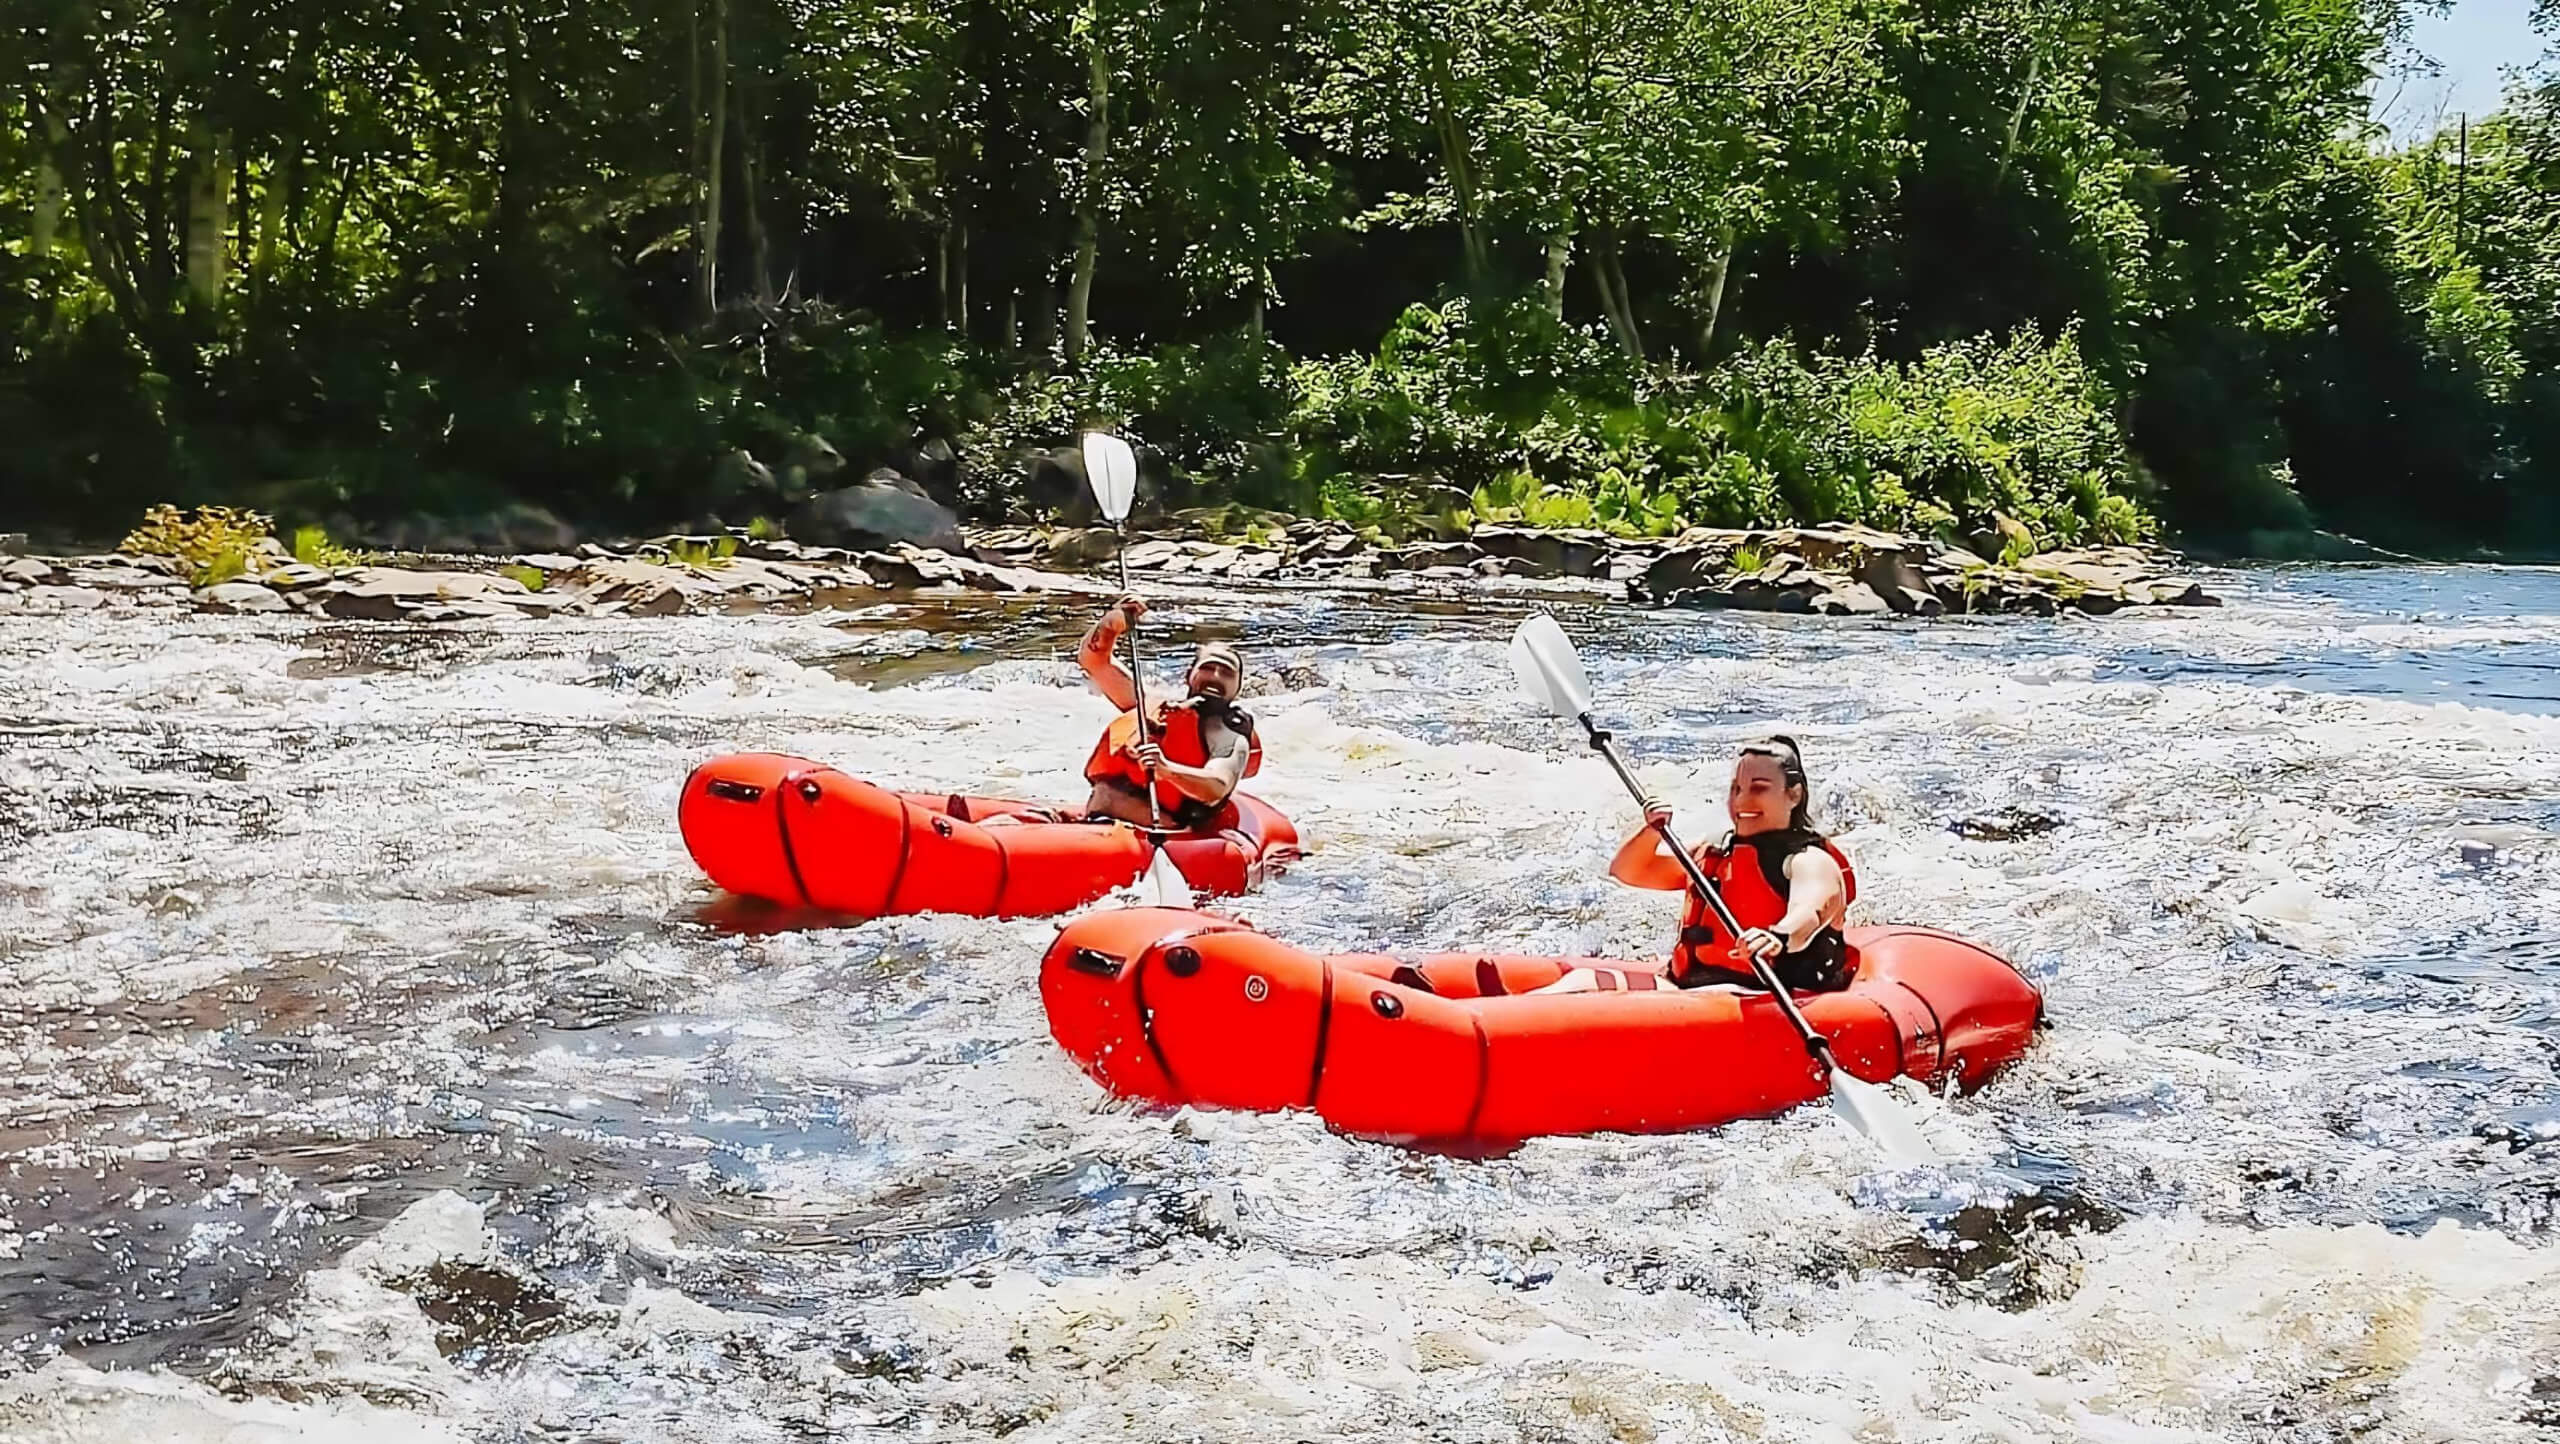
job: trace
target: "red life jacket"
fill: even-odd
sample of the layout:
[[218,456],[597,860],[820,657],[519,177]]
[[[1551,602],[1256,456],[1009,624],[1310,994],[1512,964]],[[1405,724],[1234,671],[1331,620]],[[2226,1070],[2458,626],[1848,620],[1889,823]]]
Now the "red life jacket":
[[[1086,762],[1084,775],[1089,782],[1118,784],[1143,797],[1150,777],[1133,753],[1141,739],[1136,711],[1122,712],[1106,730]],[[1201,698],[1189,698],[1156,708],[1160,719],[1150,730],[1169,761],[1196,767],[1210,760],[1202,725]],[[1167,779],[1154,782],[1157,804],[1164,814],[1184,827],[1215,831],[1231,826],[1238,812],[1231,801],[1206,802],[1184,793]],[[1231,705],[1224,710],[1230,729],[1241,731],[1249,742],[1243,777],[1258,774],[1264,754],[1250,715]]]
[[[1820,847],[1840,866],[1844,882],[1844,904],[1857,898],[1857,880],[1850,860],[1828,839],[1812,832],[1791,829],[1750,839],[1728,838],[1723,847],[1702,846],[1694,855],[1739,924],[1745,929],[1774,927],[1788,913],[1790,885],[1784,866],[1797,852],[1809,847]],[[1727,935],[1706,900],[1691,889],[1687,895],[1680,933],[1672,954],[1672,976],[1677,981],[1701,970],[1721,974],[1748,970],[1737,958],[1737,941]],[[1834,924],[1809,941],[1803,953],[1825,951],[1826,936],[1838,933]]]

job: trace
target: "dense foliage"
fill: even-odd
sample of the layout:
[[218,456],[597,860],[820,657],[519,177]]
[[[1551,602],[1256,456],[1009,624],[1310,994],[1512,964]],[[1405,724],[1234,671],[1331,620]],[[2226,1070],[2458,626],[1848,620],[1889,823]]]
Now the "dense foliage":
[[22,0],[1,32],[0,196],[0,520],[119,530],[148,500],[237,501],[291,520],[540,504],[574,517],[649,522],[774,509],[827,474],[951,455],[928,483],[981,512],[1022,500],[1026,456],[1095,421],[1124,424],[1164,453],[1174,495],[1350,513],[1462,494],[1474,510],[1660,531],[1691,522],[1839,518],[1977,532],[1996,510],[2053,539],[2289,531],[2319,521],[2445,546],[2560,538],[2560,86],[2520,84],[2502,112],[2399,151],[2376,144],[2362,91],[2403,17],[2383,0],[1266,0],[463,0],[443,6],[268,0]]

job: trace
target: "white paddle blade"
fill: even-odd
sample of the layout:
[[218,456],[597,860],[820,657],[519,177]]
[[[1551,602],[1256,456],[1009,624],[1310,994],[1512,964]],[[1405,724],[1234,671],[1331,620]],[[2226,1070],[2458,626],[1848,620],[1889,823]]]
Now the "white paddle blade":
[[1830,1071],[1831,1099],[1836,1113],[1855,1130],[1872,1141],[1897,1162],[1907,1166],[1922,1166],[1940,1162],[1940,1158],[1908,1115],[1883,1088],[1855,1077],[1836,1065]]
[[1189,910],[1196,906],[1196,901],[1186,879],[1162,847],[1157,847],[1139,884],[1139,895],[1143,906]]
[[1550,712],[1566,720],[1578,720],[1591,711],[1589,687],[1580,658],[1552,614],[1538,613],[1521,622],[1511,643],[1510,655],[1513,668],[1524,690]]
[[1099,432],[1087,432],[1082,436],[1081,447],[1088,478],[1103,517],[1115,525],[1126,520],[1133,505],[1137,471],[1133,449],[1124,439]]

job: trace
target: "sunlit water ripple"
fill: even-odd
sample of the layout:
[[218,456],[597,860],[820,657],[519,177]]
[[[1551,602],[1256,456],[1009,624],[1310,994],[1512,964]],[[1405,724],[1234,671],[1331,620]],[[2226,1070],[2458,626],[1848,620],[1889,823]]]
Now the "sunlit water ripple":
[[[1930,625],[1564,608],[1620,736],[1695,833],[1714,831],[1729,744],[1780,725],[1804,739],[1822,813],[1860,863],[1866,917],[1936,923],[2000,946],[2046,987],[2054,1024],[2024,1065],[1973,1099],[1913,1101],[1953,1165],[1892,1174],[1818,1111],[1681,1138],[1545,1140],[1492,1160],[1447,1158],[1334,1137],[1310,1118],[1148,1113],[1109,1103],[1049,1043],[1031,974],[1054,923],[925,918],[763,934],[724,929],[671,824],[678,781],[711,752],[773,747],[915,786],[1063,796],[1106,711],[1063,658],[1084,618],[1058,601],[890,607],[857,617],[522,625],[474,632],[92,613],[0,623],[0,1439],[1271,1440],[2527,1440],[2560,1428],[2560,574],[2388,569],[2224,573],[2222,611]],[[1672,905],[1601,877],[1632,810],[1600,765],[1515,697],[1500,643],[1521,611],[1229,590],[1170,595],[1163,629],[1240,633],[1265,678],[1266,796],[1301,820],[1311,857],[1240,912],[1307,947],[1460,944],[1650,956]],[[405,1250],[438,1272],[388,1291],[383,1256]]]

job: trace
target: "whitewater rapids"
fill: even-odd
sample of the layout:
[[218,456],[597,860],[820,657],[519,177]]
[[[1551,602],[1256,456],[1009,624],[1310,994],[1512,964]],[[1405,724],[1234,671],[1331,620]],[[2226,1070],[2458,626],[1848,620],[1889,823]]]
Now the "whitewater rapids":
[[[1731,744],[1776,729],[1802,739],[1821,817],[1859,864],[1864,920],[1929,922],[2000,947],[2045,988],[2054,1025],[2021,1067],[1972,1099],[1909,1099],[1949,1166],[1893,1173],[1820,1109],[1689,1137],[1544,1140],[1491,1160],[1439,1157],[1331,1136],[1311,1117],[1142,1113],[1108,1101],[1049,1043],[1032,976],[1055,923],[921,917],[771,934],[728,927],[672,826],[685,770],[725,749],[792,751],[900,786],[1066,798],[1107,711],[1066,657],[1085,618],[1062,603],[886,606],[866,615],[424,629],[94,612],[0,622],[0,1441],[1115,1440],[2528,1441],[2560,1426],[2560,575],[2533,570],[2306,570],[2217,575],[2225,610],[2047,622],[1860,623],[1566,607],[1607,717],[1688,833],[1714,833]],[[1465,946],[1655,957],[1677,905],[1602,877],[1634,811],[1603,766],[1514,693],[1502,645],[1519,610],[1237,590],[1167,594],[1150,627],[1241,635],[1269,760],[1255,789],[1298,820],[1310,857],[1238,912],[1308,949]]]

